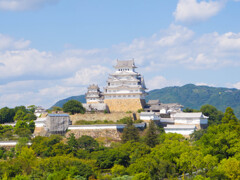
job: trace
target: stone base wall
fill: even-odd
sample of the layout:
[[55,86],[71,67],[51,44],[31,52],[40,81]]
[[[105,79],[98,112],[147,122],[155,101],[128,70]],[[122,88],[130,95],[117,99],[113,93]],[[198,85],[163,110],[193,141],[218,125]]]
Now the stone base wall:
[[142,109],[145,105],[145,100],[141,99],[105,99],[104,102],[105,103],[108,105],[110,112],[126,112],[128,111],[137,112],[137,110]]
[[112,140],[113,141],[120,141],[121,139],[121,133],[115,129],[94,129],[89,130],[71,130],[67,132],[66,137],[70,137],[68,136],[72,133],[74,134],[76,138],[78,138],[84,135],[90,136],[94,138],[108,138]]
[[47,131],[43,128],[45,127],[35,127],[34,133],[32,133],[36,136],[46,136],[47,135]]
[[[70,119],[71,119],[73,125],[78,121],[80,120],[91,121],[101,120],[102,121],[106,120],[116,122],[116,121],[121,119],[125,117],[132,117],[134,120],[132,113],[121,112],[117,113],[106,113],[96,112],[94,113],[90,113],[80,114],[70,115]],[[138,114],[137,117],[138,118],[139,118]]]

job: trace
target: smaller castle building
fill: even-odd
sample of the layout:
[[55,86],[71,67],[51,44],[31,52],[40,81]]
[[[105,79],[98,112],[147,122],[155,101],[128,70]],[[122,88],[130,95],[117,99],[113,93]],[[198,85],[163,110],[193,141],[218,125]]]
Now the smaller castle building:
[[87,104],[98,103],[103,103],[103,99],[104,99],[101,90],[100,92],[100,87],[99,89],[98,85],[93,84],[89,86],[88,89],[87,93],[85,95],[86,100]]

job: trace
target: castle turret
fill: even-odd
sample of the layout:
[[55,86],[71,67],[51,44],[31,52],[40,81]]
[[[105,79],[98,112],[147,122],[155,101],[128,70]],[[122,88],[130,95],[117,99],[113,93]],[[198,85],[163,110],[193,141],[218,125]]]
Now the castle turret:
[[98,85],[93,84],[89,86],[88,89],[87,93],[85,95],[86,100],[87,104],[98,103],[103,103],[103,97],[101,92],[98,86]]
[[145,92],[146,88],[144,81],[144,78],[138,73],[134,70],[138,67],[135,66],[134,60],[129,60],[127,61],[117,61],[117,63],[115,67],[115,71],[114,73],[109,75],[109,77],[107,81],[107,87],[105,87],[104,92],[104,101],[112,112],[117,112],[122,111],[120,112],[133,111],[137,111],[138,109],[142,109],[145,104],[145,97],[147,93]]

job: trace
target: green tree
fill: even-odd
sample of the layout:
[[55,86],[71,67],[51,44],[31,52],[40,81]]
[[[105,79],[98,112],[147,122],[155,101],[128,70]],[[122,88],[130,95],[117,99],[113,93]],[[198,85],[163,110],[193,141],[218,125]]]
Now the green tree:
[[28,145],[27,144],[29,141],[29,139],[25,137],[21,137],[21,139],[20,137],[15,148],[16,150],[16,152],[21,152],[21,151],[23,147],[27,147]]
[[159,142],[158,138],[158,134],[156,125],[152,119],[149,124],[149,126],[146,131],[145,139],[144,139],[146,144],[151,147],[155,147]]
[[23,174],[25,174],[29,175],[31,172],[33,167],[35,166],[36,160],[35,152],[31,149],[33,148],[29,148],[25,146],[23,148],[22,146],[20,153],[17,158],[18,159],[23,171]]
[[3,107],[5,108],[0,109],[0,123],[13,122],[14,122],[14,119],[13,119],[15,115],[15,114],[14,110],[7,107]]
[[238,123],[238,119],[236,117],[232,108],[231,107],[227,107],[225,113],[224,112],[224,117],[222,119],[222,123],[228,123],[233,125]]
[[24,120],[25,115],[26,117],[26,112],[22,111],[24,110],[19,109],[16,113],[14,117],[14,121],[23,120]]
[[139,173],[134,176],[132,180],[151,180],[149,173],[147,173],[141,172],[143,173]]
[[223,159],[220,164],[218,168],[218,172],[222,173],[226,178],[227,179],[235,180],[239,180],[240,178],[240,161],[234,158],[230,158],[228,159]]
[[89,136],[84,135],[82,136],[81,137],[77,139],[78,146],[79,148],[83,148],[83,149],[91,151],[95,150],[99,148],[99,145],[97,141],[93,138]]
[[210,154],[213,156],[219,157],[217,158],[219,159],[227,158],[231,157],[240,152],[239,145],[240,147],[240,138],[239,140],[240,134],[240,125],[236,125],[232,126],[231,124],[221,124],[217,125],[209,126],[206,133],[202,136],[200,140],[196,142],[196,143],[202,147],[202,151],[205,155]]
[[33,114],[35,111],[37,107],[38,106],[32,105],[28,106],[27,105],[28,110]]
[[28,112],[25,106],[16,106],[14,109],[15,113],[18,113],[16,112],[20,110],[26,113]]
[[36,120],[37,118],[34,114],[30,113],[27,113],[23,118],[23,120],[27,121]]
[[190,134],[190,138],[192,141],[196,141],[200,139],[207,131],[207,129],[202,129],[194,131],[194,133]]
[[84,114],[85,113],[85,109],[82,105],[82,103],[76,100],[70,100],[64,104],[63,107],[63,111],[66,112],[70,113],[71,114],[80,113]]
[[130,158],[129,157],[129,153],[125,151],[123,151],[119,149],[112,149],[108,151],[107,150],[102,152],[98,152],[97,158],[97,162],[96,163],[100,168],[105,169],[112,168],[114,164],[117,164],[122,165],[126,167],[129,165]]
[[122,136],[121,139],[122,143],[126,143],[127,141],[131,141],[135,142],[139,141],[139,130],[133,125],[133,121],[132,120],[128,122],[128,123],[123,130]]
[[199,112],[199,110],[188,108],[186,108],[182,111],[185,112]]
[[71,150],[74,152],[78,149],[78,143],[76,139],[74,134],[72,132],[69,137],[66,139],[68,140],[67,143]]
[[192,174],[192,172],[196,172],[198,170],[203,168],[203,157],[204,157],[202,153],[201,152],[197,150],[192,149],[189,151],[185,152],[181,154],[179,159],[177,161],[178,166],[179,166],[181,171],[184,173],[188,173]]
[[63,111],[63,108],[57,106],[53,106],[52,109],[52,111]]
[[32,120],[31,120],[28,125],[30,131],[33,133],[35,129],[35,122]]
[[223,112],[220,111],[215,107],[211,105],[208,104],[206,105],[201,106],[200,110],[204,115],[209,117],[208,122],[209,125],[218,124],[220,124],[223,117]]
[[111,169],[111,172],[114,177],[122,176],[122,175],[126,174],[126,170],[124,166],[122,165],[115,164]]

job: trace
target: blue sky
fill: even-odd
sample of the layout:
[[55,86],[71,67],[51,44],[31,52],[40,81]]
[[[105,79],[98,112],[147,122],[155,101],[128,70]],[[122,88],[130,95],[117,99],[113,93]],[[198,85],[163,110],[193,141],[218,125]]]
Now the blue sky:
[[240,25],[239,21],[240,15],[240,0],[217,0],[213,1],[191,0],[173,0],[169,1],[157,0],[148,1],[144,0],[126,1],[94,0],[90,1],[82,0],[0,0],[0,107],[8,106],[13,107],[19,105],[29,105],[33,104],[48,107],[55,103],[56,101],[70,96],[84,94],[88,85],[92,83],[98,83],[101,87],[105,86],[108,74],[112,72],[116,59],[125,60],[134,58],[140,72],[144,75],[148,90],[170,86],[179,86],[189,83],[212,86],[236,88],[240,89]]

